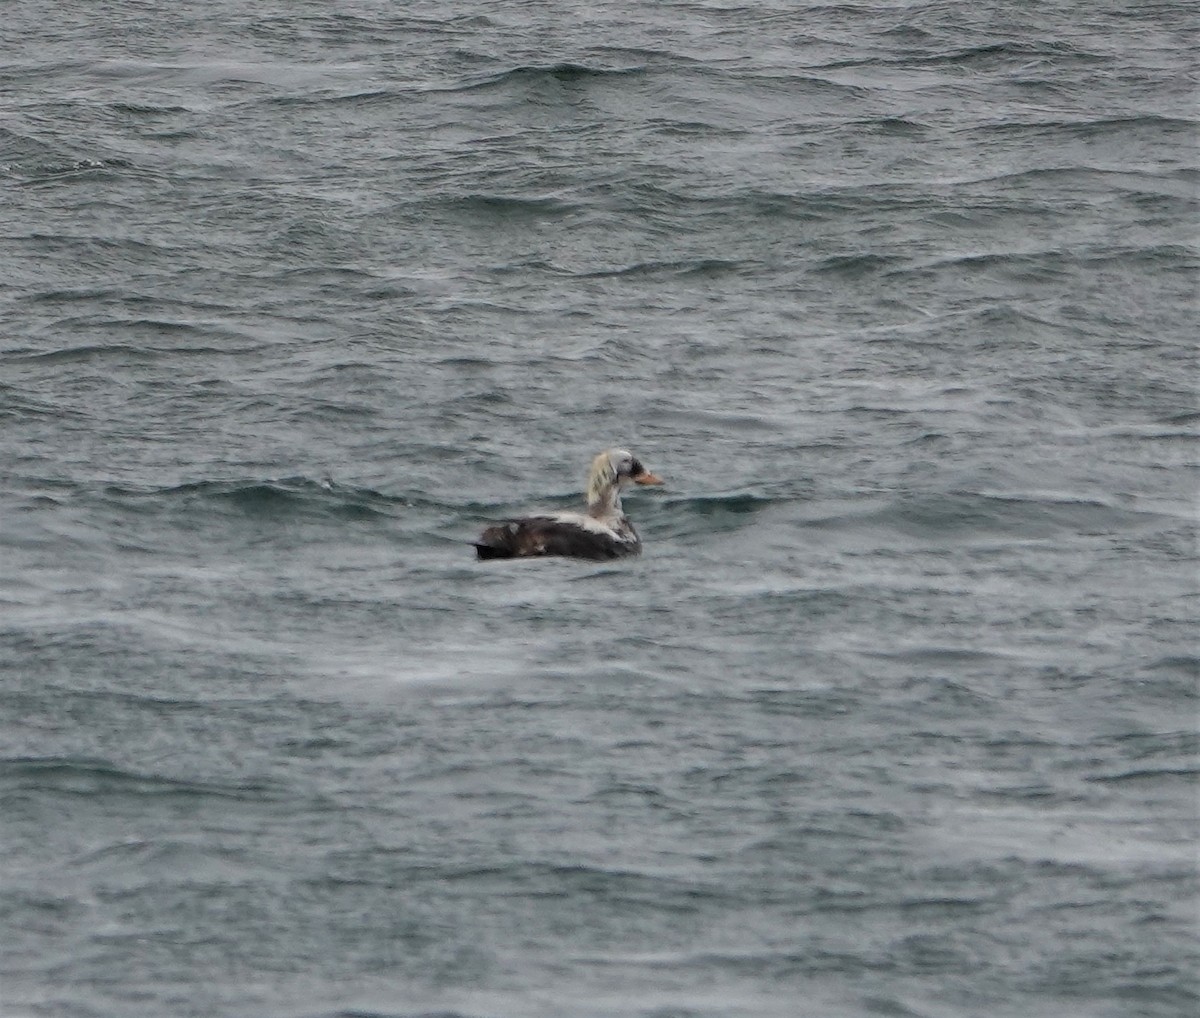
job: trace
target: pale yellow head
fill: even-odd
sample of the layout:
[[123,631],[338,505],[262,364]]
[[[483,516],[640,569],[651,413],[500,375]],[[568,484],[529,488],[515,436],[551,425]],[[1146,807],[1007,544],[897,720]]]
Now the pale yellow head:
[[647,470],[637,458],[627,450],[615,448],[599,453],[592,461],[588,477],[586,496],[589,507],[610,503],[619,504],[619,493],[621,488],[630,483],[645,485],[660,485],[664,483],[661,478]]

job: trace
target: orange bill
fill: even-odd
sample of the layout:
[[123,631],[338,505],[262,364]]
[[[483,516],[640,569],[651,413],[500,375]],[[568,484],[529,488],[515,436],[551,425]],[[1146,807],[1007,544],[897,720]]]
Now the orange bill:
[[664,482],[662,478],[648,471],[646,471],[641,474],[634,476],[631,480],[640,485],[663,485]]

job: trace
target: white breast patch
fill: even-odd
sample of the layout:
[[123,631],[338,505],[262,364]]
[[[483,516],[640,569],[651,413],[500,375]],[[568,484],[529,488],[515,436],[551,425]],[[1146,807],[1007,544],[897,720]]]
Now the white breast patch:
[[621,543],[629,543],[629,538],[613,527],[583,513],[567,512],[543,514],[537,518],[547,519],[566,525],[574,526]]

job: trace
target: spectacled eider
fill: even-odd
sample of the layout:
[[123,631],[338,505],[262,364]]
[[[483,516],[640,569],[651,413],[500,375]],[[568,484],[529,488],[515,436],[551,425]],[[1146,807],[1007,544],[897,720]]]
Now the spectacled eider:
[[506,521],[486,528],[475,545],[479,559],[552,556],[562,556],[600,560],[640,554],[642,541],[621,507],[621,489],[632,482],[641,485],[662,485],[664,480],[649,471],[626,449],[610,449],[597,455],[591,463],[586,492],[587,512],[564,512],[540,514]]

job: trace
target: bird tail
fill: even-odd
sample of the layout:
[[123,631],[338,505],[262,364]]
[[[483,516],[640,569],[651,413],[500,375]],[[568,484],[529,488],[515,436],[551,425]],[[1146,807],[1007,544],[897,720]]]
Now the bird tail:
[[515,545],[515,532],[510,524],[498,524],[485,529],[478,540],[473,542],[479,560],[515,558],[517,551]]

